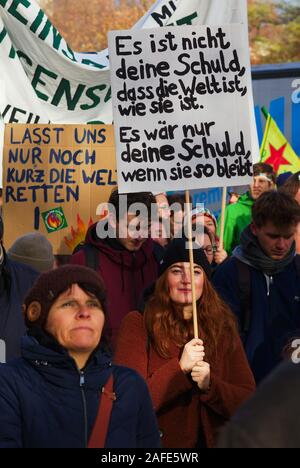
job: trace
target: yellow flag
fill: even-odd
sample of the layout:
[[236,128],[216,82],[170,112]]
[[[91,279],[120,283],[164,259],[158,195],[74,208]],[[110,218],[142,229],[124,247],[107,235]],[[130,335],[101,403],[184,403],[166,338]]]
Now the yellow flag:
[[261,157],[260,162],[270,164],[274,169],[277,175],[287,172],[297,173],[300,169],[300,159],[294,151],[270,114],[268,114],[267,122],[263,140],[260,153]]

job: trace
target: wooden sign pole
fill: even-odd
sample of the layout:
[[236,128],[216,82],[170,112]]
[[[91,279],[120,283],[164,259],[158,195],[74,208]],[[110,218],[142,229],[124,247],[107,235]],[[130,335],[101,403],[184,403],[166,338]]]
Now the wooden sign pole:
[[195,286],[194,263],[194,254],[193,250],[192,231],[192,224],[190,204],[190,195],[188,190],[185,192],[186,200],[187,216],[188,220],[187,224],[188,228],[189,255],[190,260],[191,278],[192,295],[193,309],[193,316],[194,336],[197,340],[199,338],[198,323],[197,311],[196,296]]
[[224,236],[225,218],[226,201],[227,195],[227,187],[223,187],[222,198],[221,220],[220,231],[220,235],[219,248],[223,250],[224,248]]

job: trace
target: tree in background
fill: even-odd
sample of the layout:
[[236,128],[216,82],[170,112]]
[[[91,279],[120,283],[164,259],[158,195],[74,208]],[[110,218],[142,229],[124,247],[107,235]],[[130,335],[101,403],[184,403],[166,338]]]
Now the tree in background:
[[299,0],[297,2],[287,1],[276,1],[248,0],[249,24],[250,31],[251,59],[253,64],[288,62],[300,61],[300,9]]
[[[38,0],[38,2],[46,12],[53,23],[74,50],[80,52],[90,52],[99,51],[107,47],[107,32],[112,29],[128,29],[142,17],[150,7],[154,4],[155,0]],[[251,59],[254,64],[300,61],[300,0],[248,0],[251,53]]]
[[131,28],[146,12],[153,4],[155,0],[38,0],[38,2],[48,15],[52,22],[64,38],[76,52],[92,52],[99,51],[107,47],[107,31],[114,29],[120,30]]

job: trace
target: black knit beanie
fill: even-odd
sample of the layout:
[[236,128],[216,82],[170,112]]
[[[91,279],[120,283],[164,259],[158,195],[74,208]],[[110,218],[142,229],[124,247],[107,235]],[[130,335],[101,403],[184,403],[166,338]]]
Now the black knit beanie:
[[[179,239],[174,239],[168,246],[160,263],[159,270],[159,277],[170,267],[175,263],[188,262],[190,261],[189,256],[188,242],[186,238]],[[204,251],[200,248],[198,244],[193,243],[194,263],[195,265],[199,265],[205,273],[209,280],[211,276],[211,268]]]
[[29,292],[24,301],[23,308],[23,312],[26,326],[29,328],[36,326],[43,328],[45,324],[51,307],[56,300],[61,294],[69,289],[73,284],[77,284],[87,291],[95,295],[100,302],[105,313],[106,307],[106,294],[104,285],[99,275],[91,269],[86,267],[74,265],[66,265],[42,274],[38,278]]

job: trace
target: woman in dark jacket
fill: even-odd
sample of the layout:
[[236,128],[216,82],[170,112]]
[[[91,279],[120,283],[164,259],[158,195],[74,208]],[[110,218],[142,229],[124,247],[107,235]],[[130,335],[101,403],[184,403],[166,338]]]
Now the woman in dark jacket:
[[[113,400],[110,418],[103,444],[107,448],[159,447],[159,437],[157,424],[146,385],[141,378],[132,370],[111,365],[109,357],[102,352],[100,346],[101,334],[105,319],[105,295],[103,285],[98,274],[87,268],[76,266],[65,266],[41,275],[29,293],[23,306],[26,324],[29,330],[22,343],[22,358],[0,366],[0,448],[16,447],[25,448],[82,448],[87,447],[93,430],[100,403],[104,397]],[[113,392],[103,391],[112,374],[113,378]]]
[[136,369],[147,381],[158,419],[163,446],[167,448],[197,448],[214,446],[218,430],[233,414],[242,402],[246,400],[255,389],[255,383],[239,338],[235,320],[229,309],[218,296],[209,282],[210,268],[204,252],[199,248],[194,251],[195,265],[195,283],[200,339],[193,339],[192,300],[189,255],[184,239],[176,239],[170,245],[165,254],[161,265],[160,276],[155,285],[154,293],[147,299],[143,316],[140,312],[131,312],[125,318],[120,331],[114,362]]

